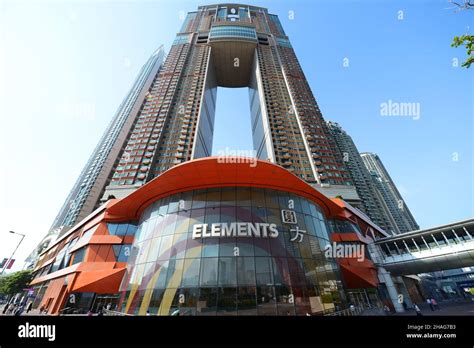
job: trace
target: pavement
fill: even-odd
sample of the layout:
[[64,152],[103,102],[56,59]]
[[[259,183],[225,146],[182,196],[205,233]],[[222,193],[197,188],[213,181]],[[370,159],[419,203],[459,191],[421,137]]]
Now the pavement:
[[[471,301],[467,301],[449,302],[438,302],[439,309],[432,311],[430,307],[427,303],[419,304],[418,305],[421,311],[424,316],[474,316],[474,301],[470,300]],[[397,313],[393,315],[400,316],[416,316],[416,313],[414,309],[410,309],[403,313]]]

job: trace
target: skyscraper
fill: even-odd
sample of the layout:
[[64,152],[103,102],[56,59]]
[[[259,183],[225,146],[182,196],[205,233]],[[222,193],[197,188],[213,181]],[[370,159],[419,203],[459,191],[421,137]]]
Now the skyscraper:
[[367,168],[366,168],[358,150],[352,139],[342,127],[336,122],[327,121],[328,127],[337,146],[343,157],[343,160],[350,175],[358,194],[361,199],[360,209],[368,215],[370,219],[387,232],[392,233],[399,233],[399,229],[389,210],[387,205],[378,191],[375,183]]
[[84,218],[100,205],[102,196],[105,188],[111,180],[111,176],[117,165],[117,160],[122,154],[124,145],[128,139],[130,130],[135,123],[137,115],[152,83],[164,60],[164,50],[161,45],[151,56],[141,69],[131,89],[123,101],[83,169],[55,219],[47,235],[28,258],[32,262],[40,251],[49,244],[54,237],[64,233],[77,222]]
[[151,85],[149,97],[145,100],[110,184],[107,188],[105,196],[123,197],[175,165],[190,160],[210,156],[212,152],[212,145],[217,87],[249,87],[250,109],[254,148],[258,157],[281,165],[309,183],[319,187],[324,191],[325,186],[341,187],[348,191],[355,192],[349,175],[345,168],[293,49],[277,16],[269,13],[267,9],[253,6],[228,4],[199,6],[197,11],[188,13],[181,28],[174,41],[164,65]]
[[391,215],[397,226],[400,233],[406,232],[419,229],[419,227],[404,201],[395,184],[388,173],[378,155],[374,153],[369,153],[361,153],[361,157],[366,167],[370,172],[379,192],[387,205]]
[[51,227],[50,233],[61,234],[93,211],[100,203],[110,197],[122,198],[172,167],[185,161],[211,156],[217,91],[218,87],[248,87],[253,144],[258,158],[279,164],[330,197],[340,196],[352,204],[359,204],[360,200],[307,81],[291,44],[277,16],[269,13],[266,8],[244,5],[220,4],[199,7],[197,11],[188,13],[165,61],[162,46],[153,54],[144,66],[130,92],[126,97],[83,170]]

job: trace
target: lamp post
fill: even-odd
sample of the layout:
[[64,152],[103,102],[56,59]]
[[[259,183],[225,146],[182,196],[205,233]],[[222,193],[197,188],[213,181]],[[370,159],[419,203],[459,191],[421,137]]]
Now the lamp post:
[[18,233],[13,231],[9,231],[9,233],[16,234],[22,236],[18,244],[10,257],[7,261],[2,270],[0,274],[1,275],[3,274],[6,268],[12,259],[15,253],[22,242],[25,236],[24,234]]

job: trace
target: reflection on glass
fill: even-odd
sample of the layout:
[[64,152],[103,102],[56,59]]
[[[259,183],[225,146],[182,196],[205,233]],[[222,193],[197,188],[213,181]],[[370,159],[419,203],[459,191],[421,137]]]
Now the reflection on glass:
[[218,298],[217,311],[217,315],[237,315],[237,293],[235,287],[222,287],[218,289]]
[[218,284],[221,286],[229,286],[237,284],[237,280],[236,261],[235,257],[220,257],[219,260],[219,279]]
[[219,240],[216,238],[208,238],[203,240],[202,247],[202,257],[217,257],[219,254]]
[[273,280],[272,263],[271,258],[267,257],[257,257],[255,258],[256,270],[256,284],[259,285],[271,285],[273,284]]
[[[290,287],[286,286],[275,286],[275,296],[277,307],[277,311],[278,315],[295,315],[294,300],[294,295],[293,295]],[[290,298],[293,297],[293,300]]]
[[217,264],[218,259],[216,258],[203,258],[201,263],[202,263],[200,278],[200,285],[203,286],[213,286],[217,285],[217,280],[218,262]]
[[[139,286],[128,306],[130,313],[144,313],[140,300],[144,298],[151,314],[157,314],[162,302],[164,288],[171,296],[164,311],[181,315],[294,315],[318,314],[334,309],[336,305],[344,307],[345,300],[338,265],[324,257],[322,249],[329,241],[326,223],[320,220],[321,210],[317,205],[293,194],[268,189],[238,187],[240,188],[215,188],[182,193],[155,202],[143,212],[138,226],[128,223],[108,225],[110,233],[124,235],[137,230],[133,246],[115,245],[112,250],[118,260],[129,261],[127,274],[119,290],[123,293],[122,309],[133,285]],[[192,229],[195,224],[238,223],[275,223],[279,232],[278,238],[228,237],[213,237],[192,239]],[[306,232],[301,243],[290,241],[295,232],[289,232],[294,225],[281,223],[281,208],[297,211],[297,226]],[[149,287],[154,290],[152,294],[142,292]],[[124,255],[124,248],[128,248],[127,253],[130,257]]]
[[238,285],[256,285],[255,274],[255,262],[253,257],[237,257],[237,265]]
[[276,315],[276,301],[274,287],[270,286],[257,286],[257,303],[258,315]]
[[236,202],[236,189],[233,187],[226,187],[221,189],[221,204],[224,206],[235,206]]
[[215,315],[217,307],[217,288],[201,288],[200,290],[199,299],[197,303],[197,315]]
[[237,296],[237,303],[238,315],[257,315],[256,287],[243,287],[239,286]]
[[193,259],[185,259],[184,261],[184,265],[183,270],[184,270],[182,279],[181,286],[186,287],[196,287],[199,285],[200,265],[201,259],[197,258]]

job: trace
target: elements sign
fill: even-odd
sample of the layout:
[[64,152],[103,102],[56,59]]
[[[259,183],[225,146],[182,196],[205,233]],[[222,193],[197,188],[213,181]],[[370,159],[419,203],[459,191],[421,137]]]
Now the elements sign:
[[279,234],[276,224],[262,223],[251,223],[241,222],[237,223],[224,223],[202,224],[195,224],[193,227],[192,239],[196,239],[214,237],[246,237],[269,238],[277,238]]

